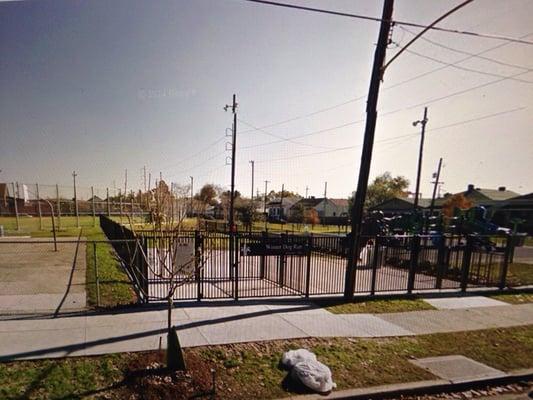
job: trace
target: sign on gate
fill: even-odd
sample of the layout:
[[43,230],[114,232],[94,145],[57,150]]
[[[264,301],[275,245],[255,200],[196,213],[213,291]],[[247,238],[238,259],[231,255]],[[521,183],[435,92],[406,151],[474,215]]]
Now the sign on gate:
[[241,256],[261,256],[294,255],[303,256],[307,255],[308,249],[307,243],[289,242],[284,242],[277,238],[269,238],[261,242],[251,243],[246,243],[241,245],[240,252]]
[[194,259],[195,255],[194,248],[194,243],[189,241],[185,242],[180,242],[179,240],[174,243],[174,258],[173,262],[174,268],[180,268],[183,274],[193,273],[195,269],[195,264]]

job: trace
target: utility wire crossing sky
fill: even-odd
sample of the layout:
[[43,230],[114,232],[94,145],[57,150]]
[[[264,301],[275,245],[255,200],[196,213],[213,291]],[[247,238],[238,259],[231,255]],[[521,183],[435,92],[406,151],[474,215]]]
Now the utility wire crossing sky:
[[[208,181],[228,187],[231,173],[227,161],[232,117],[222,109],[236,92],[239,104],[236,187],[248,196],[251,180],[250,160],[255,160],[255,182],[270,180],[269,188],[280,191],[282,183],[289,190],[320,196],[327,180],[329,197],[346,197],[355,189],[365,120],[365,102],[380,18],[382,3],[368,0],[292,1],[289,8],[261,1],[228,0],[108,2],[93,0],[78,2],[44,0],[39,2],[0,2],[0,85],[0,182],[12,181],[69,184],[75,169],[79,186],[122,187],[126,168],[131,188],[143,188],[143,166],[152,174],[152,185],[161,172],[164,180],[185,184],[194,176],[196,189]],[[414,191],[419,132],[411,123],[421,118],[425,105],[429,108],[421,187],[423,197],[431,196],[431,176],[443,156],[443,193],[464,190],[469,183],[488,188],[503,186],[520,193],[533,192],[532,86],[533,34],[530,25],[533,3],[527,0],[472,1],[424,34],[387,68],[381,89],[371,178],[386,171],[409,178]],[[396,0],[393,15],[394,24],[387,56],[388,62],[424,28],[463,1]]]

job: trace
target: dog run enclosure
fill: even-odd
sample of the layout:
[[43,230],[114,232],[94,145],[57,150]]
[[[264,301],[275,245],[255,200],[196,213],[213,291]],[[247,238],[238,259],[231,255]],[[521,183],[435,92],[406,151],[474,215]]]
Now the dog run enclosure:
[[[231,239],[227,233],[188,231],[175,235],[150,231],[135,232],[101,215],[101,226],[127,270],[142,301],[149,302],[165,300],[172,285],[176,286],[173,296],[173,300],[230,299],[265,297],[309,297],[344,294],[347,257],[346,238],[338,236],[253,233],[235,233]],[[364,238],[368,243],[361,251],[357,262],[354,294],[373,295],[377,293],[406,294],[421,291],[444,289],[462,291],[475,288],[504,288],[506,284],[507,268],[512,241],[505,237],[491,238],[491,245],[486,238],[475,236],[451,236],[435,237],[414,235],[410,236],[381,236]],[[172,276],[167,267],[175,268],[178,255],[189,260],[184,273]],[[234,253],[230,264],[230,251]]]

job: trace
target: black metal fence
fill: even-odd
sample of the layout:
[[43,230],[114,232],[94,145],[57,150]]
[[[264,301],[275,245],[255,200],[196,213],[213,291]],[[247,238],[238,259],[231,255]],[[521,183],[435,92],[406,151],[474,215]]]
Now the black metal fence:
[[[147,231],[135,234],[119,224],[102,216],[101,225],[109,239],[128,239],[125,243],[112,243],[117,253],[125,262],[143,301],[155,301],[164,299],[172,292],[175,300],[296,296],[303,297],[344,294],[347,260],[347,242],[345,237],[320,235],[276,235],[257,232],[229,234],[218,232],[201,232],[159,233]],[[464,291],[480,287],[502,288],[506,287],[512,241],[506,237],[494,238],[471,236],[416,236],[366,237],[356,264],[355,293],[365,294],[388,293],[409,293],[431,290],[449,290]],[[174,268],[174,260],[167,259],[177,244],[189,252],[192,264],[187,273],[178,274],[171,279],[169,268]],[[233,266],[229,261],[233,251]]]

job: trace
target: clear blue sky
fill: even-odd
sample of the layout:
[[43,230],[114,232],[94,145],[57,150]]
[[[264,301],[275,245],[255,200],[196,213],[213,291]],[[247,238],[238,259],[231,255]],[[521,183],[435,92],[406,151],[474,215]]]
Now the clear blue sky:
[[[79,185],[103,188],[123,185],[124,169],[128,169],[130,186],[140,188],[143,165],[155,178],[161,170],[164,180],[187,184],[194,175],[196,188],[207,181],[229,186],[230,168],[225,165],[225,133],[233,117],[221,109],[236,92],[239,104],[239,119],[258,128],[363,97],[331,110],[264,129],[273,135],[291,138],[318,131],[322,132],[283,142],[239,122],[236,188],[249,195],[251,172],[248,160],[256,160],[256,183],[262,192],[265,178],[279,191],[283,182],[288,189],[319,196],[328,181],[328,196],[345,197],[355,190],[361,147],[330,151],[347,146],[358,146],[362,143],[365,99],[379,23],[290,10],[233,0],[158,1],[136,0],[0,2],[0,181],[11,181],[70,184],[72,171],[77,170]],[[443,190],[453,192],[464,189],[468,183],[491,188],[503,185],[520,193],[533,192],[533,116],[533,46],[431,31],[426,38],[459,51],[478,52],[504,44],[482,55],[498,62],[473,57],[457,65],[488,74],[455,69],[413,54],[403,54],[387,71],[382,87],[371,176],[387,171],[409,177],[414,191],[418,138],[411,122],[421,118],[424,104],[429,104],[429,119],[422,175],[422,194],[429,197],[431,176],[441,155],[445,160]],[[519,37],[532,33],[533,2],[529,0],[477,0],[446,20],[441,26]],[[431,22],[460,1],[396,0],[394,18],[422,23]],[[297,1],[293,3],[377,16],[381,14],[382,2],[371,0]],[[469,56],[420,40],[411,50],[451,64]],[[396,26],[392,39],[402,46],[413,36]],[[436,68],[442,69],[396,87],[389,87]],[[442,97],[501,79],[496,83],[447,98]],[[524,72],[518,80],[497,78]],[[391,46],[389,57],[398,50]]]

